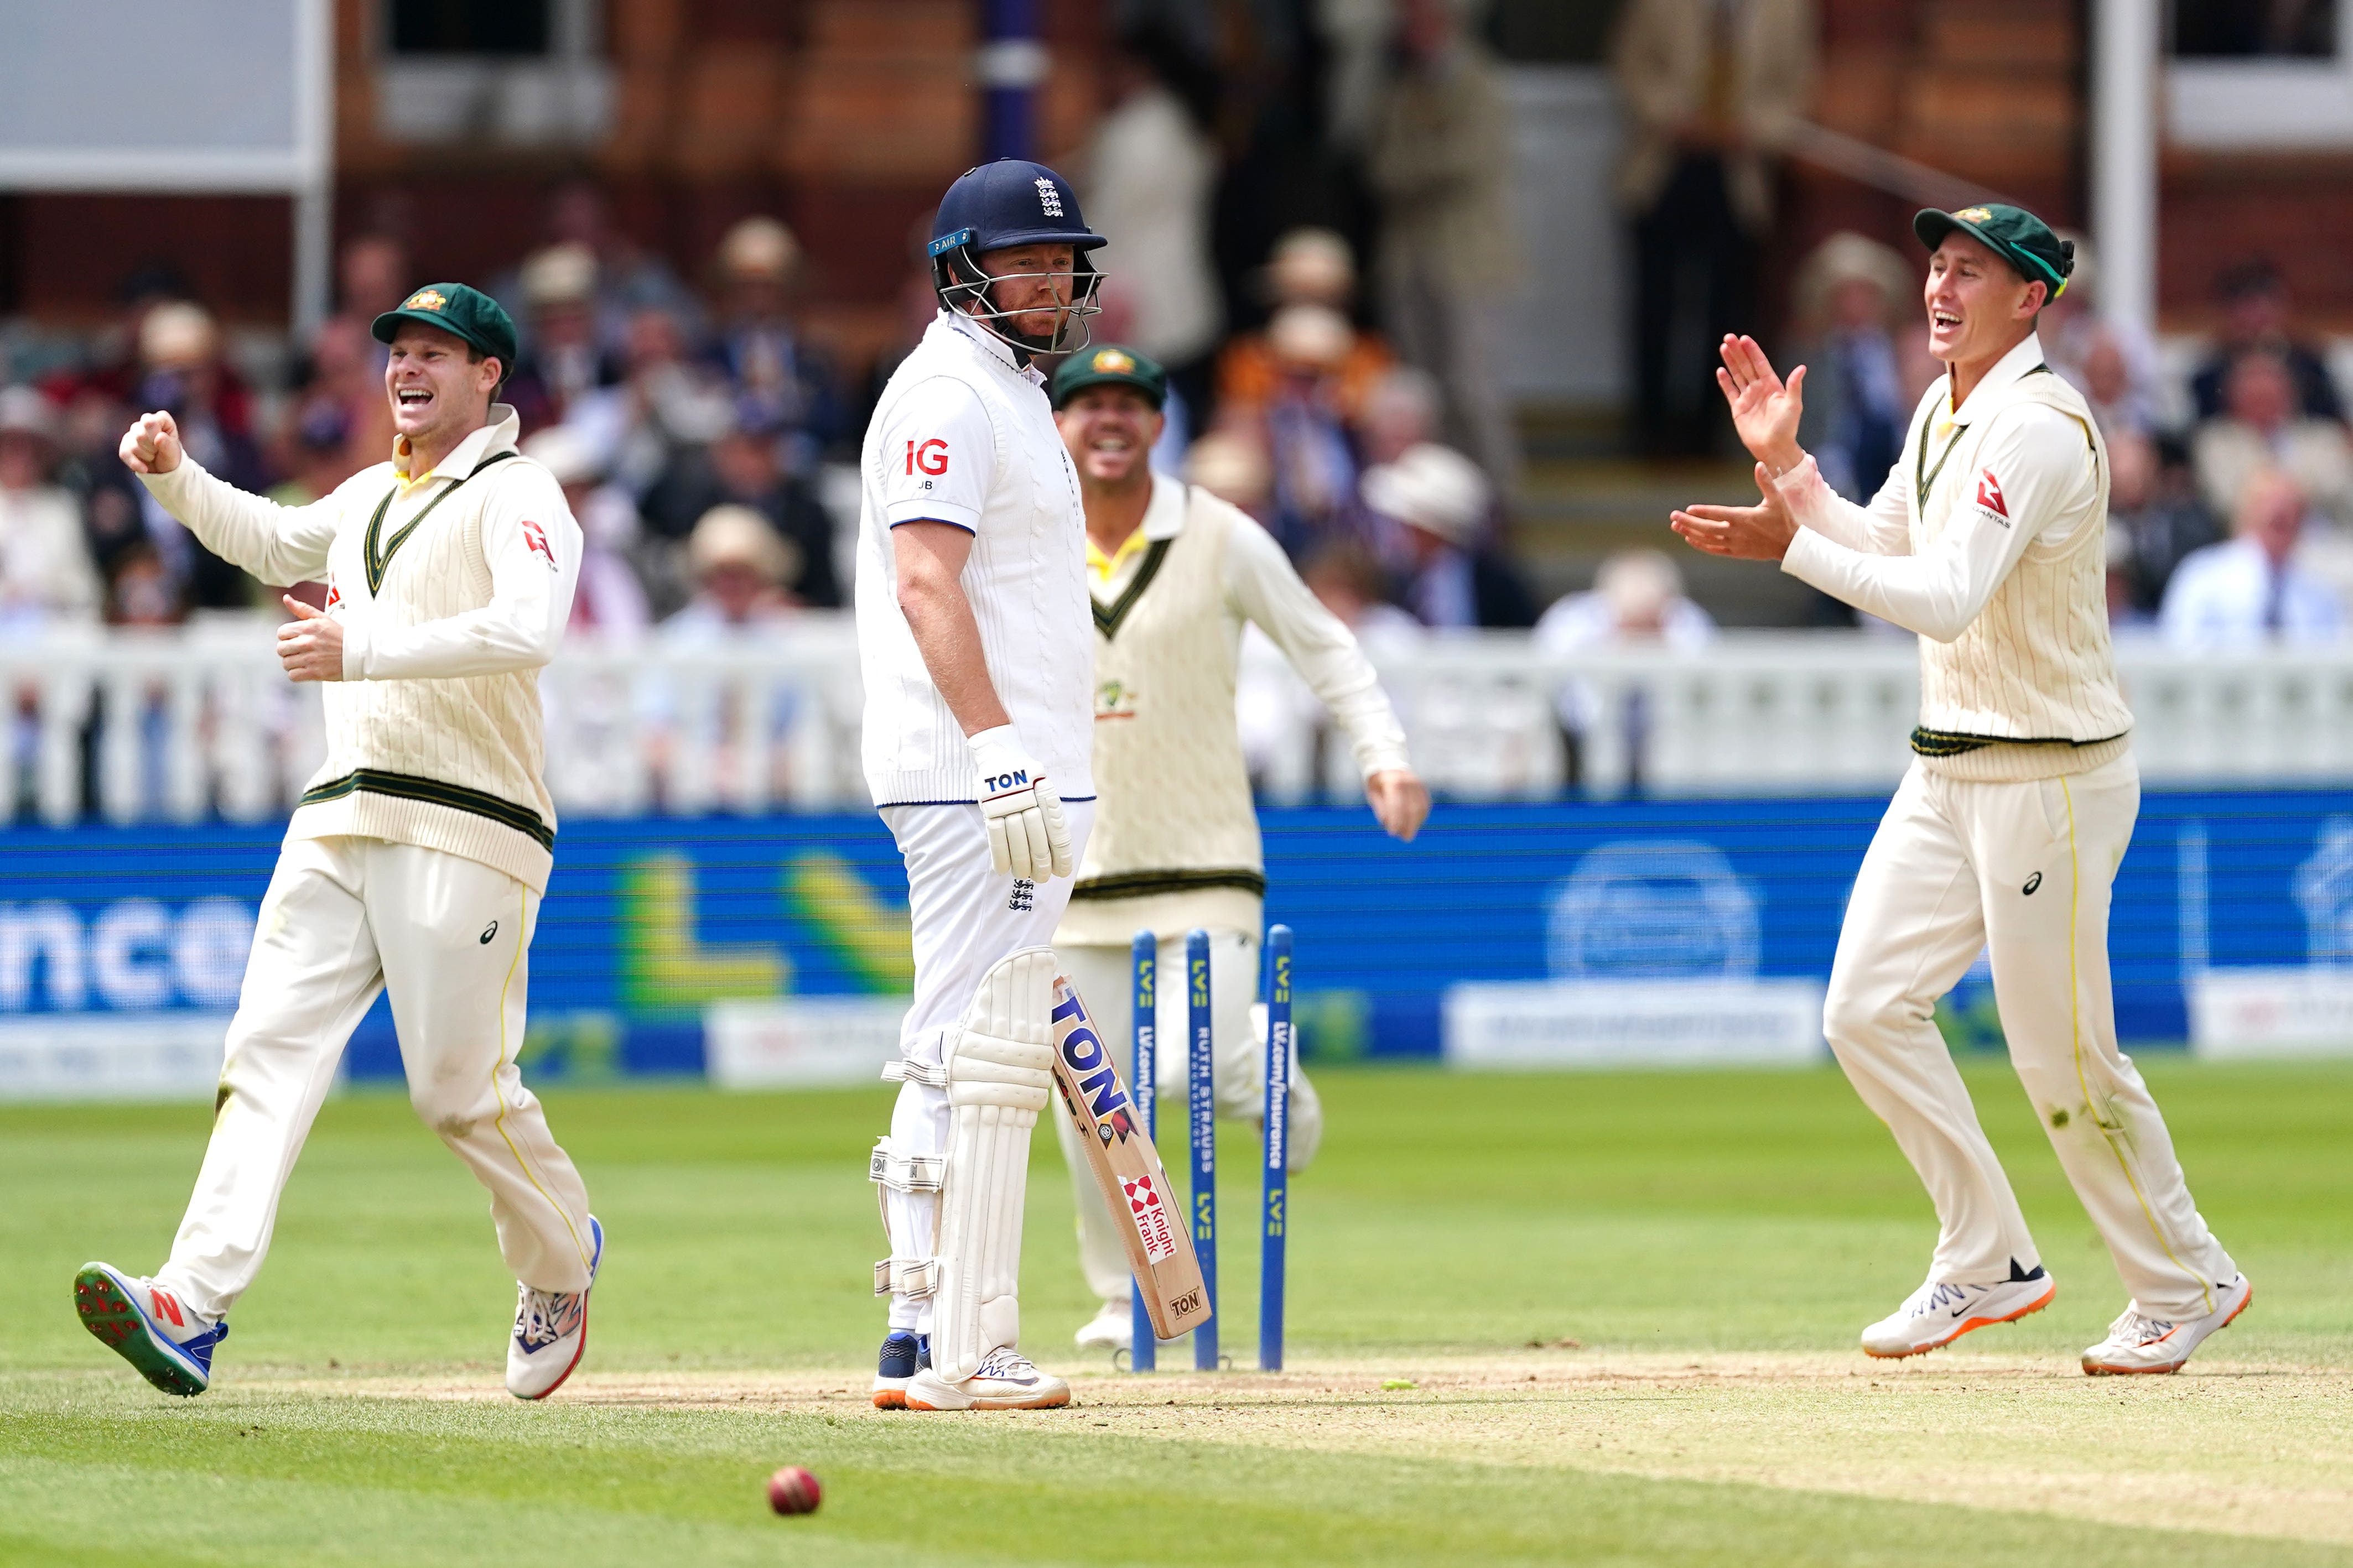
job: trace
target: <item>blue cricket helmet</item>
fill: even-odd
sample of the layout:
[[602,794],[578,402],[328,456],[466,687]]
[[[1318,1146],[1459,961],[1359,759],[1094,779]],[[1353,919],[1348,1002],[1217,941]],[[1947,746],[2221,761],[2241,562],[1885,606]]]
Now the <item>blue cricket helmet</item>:
[[[928,247],[935,291],[945,308],[975,318],[983,327],[1018,349],[1031,353],[1065,352],[1084,346],[1086,336],[1067,342],[1071,328],[1100,310],[1094,300],[1102,279],[1087,253],[1108,242],[1086,226],[1075,195],[1062,177],[1045,165],[1026,160],[1002,159],[967,171],[951,185],[939,205]],[[1075,252],[1072,297],[1068,315],[1050,340],[1017,332],[998,321],[1012,313],[997,310],[986,292],[994,279],[978,264],[981,254],[1017,245],[1069,244]]]

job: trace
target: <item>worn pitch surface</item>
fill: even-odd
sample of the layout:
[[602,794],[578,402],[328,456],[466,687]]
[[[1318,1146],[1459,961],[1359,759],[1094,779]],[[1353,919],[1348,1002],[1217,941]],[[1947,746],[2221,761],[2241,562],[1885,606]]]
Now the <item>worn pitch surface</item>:
[[[1068,1193],[1048,1151],[1032,1173],[1026,1342],[1078,1386],[1072,1410],[988,1417],[881,1415],[864,1397],[876,1314],[858,1282],[876,1246],[860,1156],[884,1106],[874,1093],[738,1098],[633,1087],[553,1097],[614,1241],[585,1371],[548,1405],[521,1406],[498,1392],[500,1342],[510,1299],[472,1184],[388,1095],[332,1103],[289,1194],[269,1269],[237,1310],[211,1394],[169,1402],[79,1331],[67,1301],[71,1269],[91,1255],[144,1270],[161,1255],[202,1146],[203,1109],[20,1108],[1,1110],[0,1563],[86,1562],[93,1551],[154,1563],[871,1562],[1891,1563],[2015,1552],[2052,1563],[2353,1563],[2352,1072],[2341,1067],[2215,1068],[2172,1061],[2153,1070],[2206,1214],[2259,1284],[2256,1306],[2178,1379],[2085,1379],[2073,1362],[2122,1300],[2008,1075],[1973,1069],[1971,1082],[2062,1289],[2050,1311],[1927,1358],[1891,1365],[1852,1352],[1852,1332],[1915,1282],[1933,1232],[1911,1175],[1834,1073],[1468,1079],[1421,1072],[1326,1074],[1328,1153],[1295,1183],[1292,1370],[1130,1378],[1058,1350],[1087,1309],[1067,1261]],[[783,1462],[816,1468],[828,1490],[816,1517],[769,1519],[758,1483]],[[1250,1247],[1229,1240],[1226,1350],[1248,1363],[1254,1311]],[[1244,1229],[1247,1158],[1229,1145],[1227,1219]]]

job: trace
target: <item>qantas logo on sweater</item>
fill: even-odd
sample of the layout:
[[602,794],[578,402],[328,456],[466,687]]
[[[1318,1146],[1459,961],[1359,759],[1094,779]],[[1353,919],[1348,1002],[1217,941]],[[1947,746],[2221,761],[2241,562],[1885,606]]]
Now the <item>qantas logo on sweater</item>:
[[1998,480],[1991,468],[1981,469],[1976,495],[1976,502],[1978,506],[2000,520],[2005,526],[2009,523],[2010,515]]
[[533,521],[525,520],[520,524],[528,549],[543,556],[552,571],[557,570],[549,539],[543,526]]

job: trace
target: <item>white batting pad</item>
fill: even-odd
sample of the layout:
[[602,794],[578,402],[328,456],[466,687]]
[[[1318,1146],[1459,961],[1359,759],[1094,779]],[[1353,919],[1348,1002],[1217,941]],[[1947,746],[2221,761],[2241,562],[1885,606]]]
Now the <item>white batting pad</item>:
[[932,1355],[936,1374],[951,1383],[970,1378],[991,1351],[1018,1344],[1018,1282],[1030,1134],[1052,1091],[1052,985],[1059,963],[1050,947],[1017,950],[987,972],[947,1053],[948,1096],[953,1109],[947,1170],[941,1202]]

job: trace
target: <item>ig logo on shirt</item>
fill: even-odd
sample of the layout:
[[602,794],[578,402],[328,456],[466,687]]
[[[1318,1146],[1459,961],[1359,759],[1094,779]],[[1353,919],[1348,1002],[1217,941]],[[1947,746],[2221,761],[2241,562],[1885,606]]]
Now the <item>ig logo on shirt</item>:
[[[919,473],[935,477],[944,475],[948,465],[948,447],[944,439],[934,437],[919,442],[912,438],[907,441],[905,455],[905,473],[911,476]],[[932,488],[927,481],[922,488]]]

